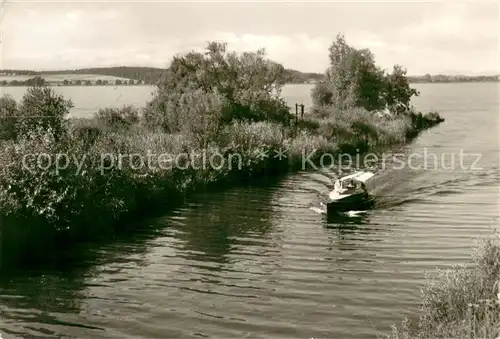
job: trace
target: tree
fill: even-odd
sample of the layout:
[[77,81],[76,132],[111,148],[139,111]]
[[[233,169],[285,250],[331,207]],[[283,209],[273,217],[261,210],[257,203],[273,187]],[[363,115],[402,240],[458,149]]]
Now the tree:
[[5,95],[0,98],[0,140],[12,140],[16,138],[17,134],[16,124],[17,124],[18,109],[16,101],[9,95]]
[[374,56],[369,49],[357,49],[348,45],[343,35],[339,34],[329,49],[330,66],[325,72],[325,79],[317,83],[312,90],[312,97],[315,106],[324,107],[332,106],[338,109],[345,109],[351,107],[360,107],[370,111],[379,110],[387,107],[397,113],[409,110],[411,97],[419,93],[415,90],[410,88],[405,69],[398,65],[394,66],[392,74],[388,74],[375,64]]
[[65,131],[65,119],[69,114],[70,110],[73,106],[71,100],[65,100],[63,96],[55,93],[50,87],[44,86],[35,86],[29,88],[21,100],[18,111],[19,120],[16,126],[17,134],[27,136],[30,132],[40,130],[50,132],[57,140],[62,136]]
[[128,105],[130,106],[124,106],[121,108],[109,108],[101,109],[96,113],[96,118],[107,126],[115,129],[128,128],[139,121],[139,115],[138,111],[135,107]]
[[38,76],[31,78],[26,81],[26,85],[29,86],[43,86],[46,84],[46,80],[43,78],[39,76]]
[[99,86],[103,85],[103,83],[101,79],[99,79],[96,81],[96,85],[100,85]]
[[66,79],[64,79],[63,84],[65,86],[67,86],[71,83]]
[[198,146],[206,148],[209,142],[215,138],[221,129],[225,112],[229,107],[227,100],[216,92],[212,93],[207,93],[199,89],[195,91],[184,93],[180,99],[179,112],[181,117],[183,118],[183,122],[180,126],[181,132],[191,136],[197,142]]
[[332,105],[342,109],[351,106],[363,107],[369,110],[379,109],[384,106],[383,100],[379,95],[384,86],[384,72],[375,66],[374,57],[372,53],[367,49],[363,49],[359,50],[352,47],[347,44],[343,35],[339,34],[329,49],[330,66],[325,73],[325,79],[321,81],[313,88],[312,97],[316,105]]
[[122,81],[120,79],[116,79],[115,81],[115,85],[117,86],[122,85]]
[[409,111],[411,107],[411,97],[420,95],[418,91],[410,87],[408,79],[406,75],[408,71],[399,65],[394,65],[392,73],[386,76],[386,102],[389,109],[396,114],[400,114]]
[[80,86],[82,85],[82,80],[76,80],[75,83],[75,85]]
[[[278,96],[285,81],[285,71],[282,65],[266,59],[264,50],[243,53],[239,55],[234,52],[228,52],[226,43],[211,42],[207,45],[205,53],[192,52],[176,56],[172,59],[170,66],[157,84],[158,89],[156,95],[148,105],[145,115],[146,120],[156,126],[160,125],[167,131],[174,132],[181,129],[183,117],[178,114],[182,99],[187,97],[183,94],[194,92],[220,95],[228,107],[221,118],[225,124],[235,119],[256,121],[269,120],[283,122],[288,122],[290,118],[289,110],[284,101]],[[216,102],[211,98],[207,97],[208,102]]]

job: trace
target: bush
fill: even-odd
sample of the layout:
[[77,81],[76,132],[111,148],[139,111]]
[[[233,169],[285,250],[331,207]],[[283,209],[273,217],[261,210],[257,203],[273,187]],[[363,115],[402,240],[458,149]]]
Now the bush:
[[[206,53],[191,52],[181,56],[174,57],[163,79],[158,84],[158,88],[154,98],[148,104],[145,114],[145,118],[149,126],[160,126],[166,131],[173,133],[179,132],[184,125],[179,109],[186,109],[182,102],[186,100],[187,93],[197,93],[200,100],[218,105],[223,105],[221,121],[226,125],[234,120],[288,122],[291,116],[284,100],[279,96],[285,77],[284,67],[265,58],[264,49],[256,52],[238,54],[226,51],[226,44],[212,42],[208,44]],[[193,105],[197,97],[188,98]],[[203,119],[200,114],[195,119]],[[197,114],[202,113],[198,109]]]
[[16,127],[17,136],[29,136],[34,131],[40,130],[50,132],[57,141],[66,133],[66,127],[65,120],[74,104],[69,100],[65,100],[63,96],[55,93],[50,87],[44,86],[36,86],[34,87],[29,87],[22,99],[18,108],[18,117]]
[[101,123],[111,129],[119,129],[123,128],[126,129],[139,122],[139,113],[137,109],[133,106],[128,105],[121,108],[111,108],[99,109],[95,117],[99,123]]
[[69,120],[69,134],[82,141],[82,143],[88,147],[92,146],[101,136],[109,131],[109,127],[104,125],[96,119],[80,118],[73,118]]
[[418,91],[410,87],[408,78],[407,77],[407,70],[399,65],[394,65],[392,73],[385,76],[385,91],[384,95],[386,104],[390,111],[396,114],[403,114],[408,112],[412,109],[410,103],[413,96],[419,95]]
[[6,95],[0,98],[0,140],[14,140],[17,135],[18,109],[16,101],[9,95]]
[[332,106],[340,110],[359,107],[369,111],[380,110],[387,107],[393,113],[399,114],[409,111],[411,97],[419,93],[415,90],[410,88],[405,69],[398,65],[394,66],[392,74],[388,74],[383,70],[375,65],[374,56],[368,49],[357,49],[347,44],[343,36],[339,34],[329,49],[330,65],[325,74],[325,79],[316,84],[311,92],[314,105],[319,107]]
[[393,332],[385,337],[388,338],[496,338],[500,333],[500,240],[486,240],[479,245],[474,255],[472,265],[457,266],[452,269],[438,271],[434,276],[428,276],[422,292],[423,299],[422,308],[422,315],[418,324],[414,329],[410,328],[408,320],[404,321],[401,328],[393,327]]
[[184,93],[171,95],[167,93],[162,96],[163,106],[160,110],[155,111],[157,114],[151,114],[151,110],[147,118],[150,124],[154,121],[155,124],[162,126],[170,133],[183,133],[191,137],[196,140],[199,147],[206,147],[209,141],[213,141],[215,137],[221,129],[224,117],[230,109],[228,101],[221,95],[217,92],[211,93],[207,93],[199,89]]

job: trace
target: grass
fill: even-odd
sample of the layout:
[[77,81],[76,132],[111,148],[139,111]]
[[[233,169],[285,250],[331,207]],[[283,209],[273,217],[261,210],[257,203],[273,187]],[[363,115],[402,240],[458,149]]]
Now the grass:
[[489,239],[481,242],[474,254],[472,262],[468,265],[457,266],[451,269],[438,271],[432,275],[428,275],[422,293],[421,317],[417,324],[411,324],[407,319],[398,327],[393,325],[392,332],[382,337],[388,339],[397,339],[450,338],[499,338],[500,332],[500,239]]

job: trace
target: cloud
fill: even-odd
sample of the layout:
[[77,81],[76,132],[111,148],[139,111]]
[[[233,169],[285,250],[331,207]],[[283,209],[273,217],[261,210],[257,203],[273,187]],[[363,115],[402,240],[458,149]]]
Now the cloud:
[[174,54],[204,47],[208,40],[226,41],[231,49],[246,51],[265,48],[270,58],[283,63],[285,67],[308,71],[323,72],[328,64],[328,48],[338,32],[344,33],[348,43],[359,48],[369,48],[375,55],[376,60],[383,68],[390,68],[396,63],[404,65],[412,74],[433,73],[449,70],[464,73],[499,71],[498,3],[478,2],[472,3],[443,1],[431,3],[398,2],[386,3],[373,2],[363,3],[170,3],[91,2],[75,3],[10,3],[0,23],[3,34],[2,52],[3,60],[1,68],[22,68],[51,69],[117,65],[146,65],[165,67]]

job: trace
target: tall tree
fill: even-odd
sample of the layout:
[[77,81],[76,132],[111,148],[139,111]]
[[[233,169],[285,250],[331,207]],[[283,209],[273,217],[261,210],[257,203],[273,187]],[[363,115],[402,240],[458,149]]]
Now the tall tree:
[[325,74],[325,79],[321,81],[314,87],[312,95],[315,105],[332,105],[342,109],[347,107],[354,106],[363,107],[369,110],[379,109],[385,105],[383,98],[381,94],[384,88],[384,72],[375,65],[374,56],[368,49],[356,49],[347,44],[343,35],[339,34],[336,39],[329,48],[329,55],[330,65]]
[[[200,113],[199,109],[183,114],[179,113],[186,108],[182,101],[194,98],[185,94],[194,92],[207,94],[204,98],[209,113],[213,111],[212,105],[220,109],[221,105],[226,105],[221,116],[210,114],[225,123],[235,119],[258,120],[289,121],[289,112],[283,99],[278,96],[285,81],[285,71],[283,66],[266,58],[264,50],[239,54],[227,51],[227,47],[225,43],[212,42],[207,45],[205,53],[193,52],[175,56],[172,60],[170,66],[157,84],[158,88],[157,94],[150,103],[144,117],[155,125],[161,125],[169,131],[175,131],[180,129],[185,117]],[[222,99],[216,98],[221,95]]]

